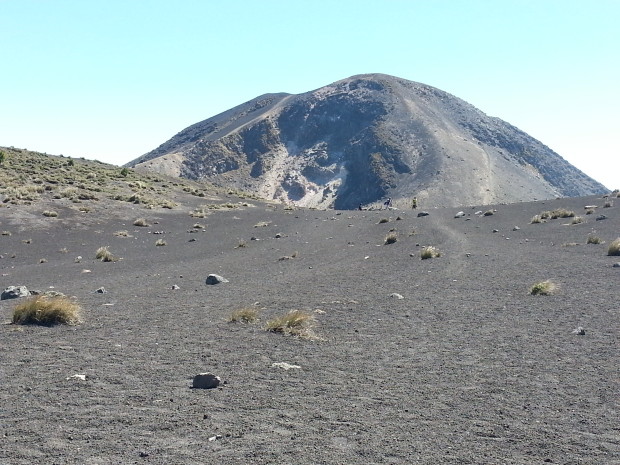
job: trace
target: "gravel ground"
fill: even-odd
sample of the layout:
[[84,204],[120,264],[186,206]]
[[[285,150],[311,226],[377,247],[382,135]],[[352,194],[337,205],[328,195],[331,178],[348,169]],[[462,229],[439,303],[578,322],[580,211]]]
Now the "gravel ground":
[[[9,464],[535,464],[620,464],[619,269],[612,267],[620,258],[607,256],[608,243],[620,235],[619,207],[602,208],[603,199],[595,197],[464,208],[465,217],[453,218],[458,209],[434,209],[419,219],[414,211],[342,211],[292,210],[256,201],[236,210],[216,211],[202,219],[189,217],[188,210],[148,210],[102,206],[82,216],[57,202],[58,218],[42,218],[44,206],[0,208],[0,229],[13,234],[0,236],[0,288],[16,284],[43,291],[51,288],[76,298],[83,308],[83,323],[77,326],[19,326],[9,324],[15,300],[0,301],[0,380],[0,464]],[[266,322],[295,308],[314,315],[316,338],[304,339],[265,331]],[[562,207],[572,209],[586,221],[572,226],[566,218],[530,225],[534,214]],[[191,389],[193,375],[210,370],[223,380],[216,390]],[[232,311],[245,307],[259,308],[259,320],[254,324],[229,323]],[[556,295],[529,296],[530,285],[548,278],[560,285]],[[95,250],[104,245],[121,260],[109,263],[94,260]],[[419,252],[426,244],[438,247],[442,257],[421,261]],[[224,276],[229,282],[208,287],[204,281],[210,272]],[[592,231],[607,243],[585,244]],[[146,217],[151,227],[132,226],[136,217]],[[392,229],[399,235],[395,244],[383,244]],[[583,205],[600,205],[596,213],[585,216]],[[272,364],[281,362],[298,366],[287,370]],[[475,214],[495,209],[493,216]],[[125,229],[131,237],[114,236]],[[586,335],[572,332],[581,325]]]

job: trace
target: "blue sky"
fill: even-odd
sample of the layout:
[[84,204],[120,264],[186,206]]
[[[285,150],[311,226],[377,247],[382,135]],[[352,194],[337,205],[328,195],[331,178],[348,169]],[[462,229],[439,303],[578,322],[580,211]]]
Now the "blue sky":
[[0,0],[0,103],[0,145],[123,164],[158,146],[185,127],[267,92],[302,93],[356,74],[379,72],[431,85],[464,99],[491,116],[497,116],[537,138],[584,172],[611,188],[620,187],[620,151],[617,137],[620,132],[620,0],[575,1],[571,0],[390,0],[378,1],[205,0]]

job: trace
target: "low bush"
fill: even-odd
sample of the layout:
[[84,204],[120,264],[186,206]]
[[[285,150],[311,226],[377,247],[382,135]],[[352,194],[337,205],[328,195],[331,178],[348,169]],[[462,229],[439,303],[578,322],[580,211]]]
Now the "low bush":
[[529,293],[532,295],[551,295],[556,292],[558,288],[557,284],[556,284],[549,280],[539,282],[533,285],[530,289]]
[[110,262],[117,261],[117,258],[109,251],[107,246],[103,246],[103,247],[98,248],[96,252],[95,258],[104,262]]
[[592,234],[589,234],[586,242],[588,244],[599,244],[603,243],[602,239],[594,234],[590,233]]
[[611,256],[620,256],[620,237],[611,242],[608,248],[608,255]]
[[258,320],[258,309],[251,307],[247,307],[239,309],[232,312],[230,316],[229,321],[234,323],[238,322],[243,323],[252,323]]
[[57,324],[65,324],[72,325],[80,323],[81,308],[77,303],[64,296],[49,297],[41,296],[36,296],[27,299],[17,305],[13,312],[12,323],[25,325],[30,324],[44,325],[49,326]]
[[145,218],[137,218],[133,223],[134,226],[142,227],[146,227],[150,226],[150,225]]
[[286,314],[275,318],[268,322],[266,328],[267,331],[285,334],[307,339],[311,339],[315,337],[313,330],[315,323],[315,319],[313,315],[299,310],[292,310]]
[[395,243],[398,239],[398,234],[395,232],[390,232],[385,238],[384,244],[386,245]]
[[427,259],[435,258],[441,256],[440,252],[436,247],[432,246],[426,246],[421,250],[420,255],[422,260]]

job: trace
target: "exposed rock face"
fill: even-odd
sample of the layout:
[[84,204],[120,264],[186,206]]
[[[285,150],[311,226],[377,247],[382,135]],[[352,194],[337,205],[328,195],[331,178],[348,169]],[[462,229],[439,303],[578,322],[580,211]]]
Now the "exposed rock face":
[[353,76],[305,94],[267,94],[187,128],[156,149],[128,164],[139,169],[152,169],[193,179],[207,179],[213,183],[254,192],[265,198],[279,199],[300,205],[352,209],[361,204],[370,204],[389,196],[397,207],[409,207],[414,196],[422,207],[472,205],[522,201],[563,196],[582,196],[601,193],[607,189],[567,162],[543,144],[502,120],[488,116],[468,103],[434,87],[381,74]]

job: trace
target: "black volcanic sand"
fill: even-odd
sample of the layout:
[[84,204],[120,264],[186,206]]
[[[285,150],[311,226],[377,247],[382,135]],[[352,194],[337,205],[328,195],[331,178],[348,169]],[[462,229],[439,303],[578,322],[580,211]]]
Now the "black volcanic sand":
[[[1,288],[19,284],[42,291],[53,289],[77,298],[84,310],[82,325],[46,327],[9,325],[15,300],[0,302],[0,380],[0,463],[5,464],[376,464],[620,464],[620,374],[618,296],[620,269],[612,267],[620,258],[607,256],[608,243],[620,235],[620,207],[604,208],[600,197],[464,208],[465,218],[453,218],[458,209],[432,209],[428,217],[416,218],[416,211],[293,211],[254,201],[244,209],[216,212],[203,219],[189,217],[187,210],[151,210],[112,207],[81,215],[57,205],[58,218],[42,218],[36,207],[14,206],[0,209],[0,229],[13,234],[0,237]],[[317,340],[306,340],[265,331],[265,322],[295,308],[315,314]],[[530,225],[532,215],[560,207],[573,209],[588,222],[572,226],[564,218]],[[190,389],[193,375],[209,370],[224,380],[217,390]],[[255,305],[262,310],[257,324],[228,323],[232,310]],[[549,278],[561,286],[555,296],[530,296],[530,285]],[[122,260],[107,264],[93,259],[97,248],[105,245]],[[442,257],[423,261],[418,254],[423,245],[435,245]],[[209,273],[221,274],[231,282],[208,287],[204,281]],[[398,242],[384,246],[384,238],[392,228],[398,232]],[[585,244],[593,228],[606,244]],[[150,228],[131,225],[138,216],[150,220]],[[585,216],[583,206],[599,204],[596,214]],[[188,233],[196,222],[206,225],[204,232]],[[271,364],[285,362],[301,367],[285,370]],[[126,229],[133,237],[114,237],[114,233]],[[493,216],[474,215],[495,207]],[[158,239],[166,240],[167,246],[154,246]],[[586,335],[572,332],[581,325]]]

